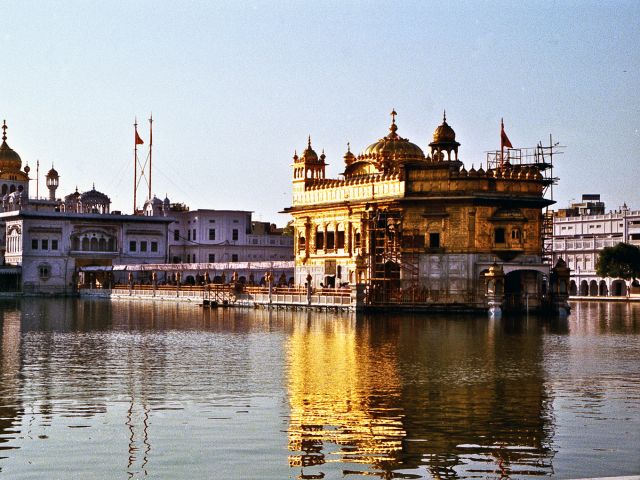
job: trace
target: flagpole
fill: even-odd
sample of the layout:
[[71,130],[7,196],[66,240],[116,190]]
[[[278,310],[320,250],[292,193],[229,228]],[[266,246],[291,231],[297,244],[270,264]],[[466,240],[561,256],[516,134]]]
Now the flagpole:
[[149,144],[149,195],[148,197],[151,202],[152,194],[152,125],[153,121],[151,113],[149,120],[150,133]]
[[36,198],[40,199],[39,198],[39,159],[37,160],[36,173]]
[[134,121],[134,180],[133,189],[134,187],[133,196],[133,214],[136,215],[137,193],[137,146],[138,142],[137,141],[137,117]]
[[501,118],[501,150],[500,167],[501,171],[503,167],[504,157],[504,142],[503,138],[504,126],[503,118]]

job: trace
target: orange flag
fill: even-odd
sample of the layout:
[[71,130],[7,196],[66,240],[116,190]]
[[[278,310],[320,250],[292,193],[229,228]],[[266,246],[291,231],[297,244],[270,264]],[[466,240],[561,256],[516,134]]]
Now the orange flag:
[[513,148],[513,147],[504,129],[504,124],[502,118],[501,121],[501,150],[505,147],[509,148]]
[[144,143],[140,136],[139,135],[136,127],[135,132],[135,145],[139,145]]

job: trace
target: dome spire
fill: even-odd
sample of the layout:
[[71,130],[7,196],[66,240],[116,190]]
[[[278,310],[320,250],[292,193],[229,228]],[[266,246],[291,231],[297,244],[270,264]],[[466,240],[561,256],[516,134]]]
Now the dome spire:
[[6,124],[6,120],[3,120],[3,124],[2,128],[3,132],[2,139],[4,141],[6,141],[7,138],[6,133],[7,128],[8,128]]
[[392,123],[389,129],[391,133],[390,132],[389,138],[396,138],[398,137],[397,132],[396,134],[398,128],[395,122],[395,117],[397,116],[397,112],[396,112],[394,108],[390,114],[392,117]]
[[446,123],[446,109],[444,109],[443,112],[443,123]]
[[311,149],[311,137],[309,133],[308,140],[308,148]]

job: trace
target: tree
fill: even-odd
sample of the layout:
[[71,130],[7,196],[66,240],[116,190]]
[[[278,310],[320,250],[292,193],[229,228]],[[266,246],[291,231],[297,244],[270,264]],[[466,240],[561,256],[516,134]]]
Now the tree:
[[602,277],[621,278],[627,280],[633,279],[635,281],[640,275],[640,248],[630,244],[624,243],[619,243],[613,247],[606,247],[601,250],[596,266],[596,273]]

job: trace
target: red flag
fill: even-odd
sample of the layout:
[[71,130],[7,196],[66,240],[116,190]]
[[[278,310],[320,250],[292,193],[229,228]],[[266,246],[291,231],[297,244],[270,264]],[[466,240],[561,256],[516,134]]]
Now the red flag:
[[501,120],[501,150],[505,147],[509,148],[513,148],[513,147],[506,133],[505,133],[503,120]]
[[136,127],[135,132],[135,145],[139,145],[144,143],[140,136],[139,135]]

